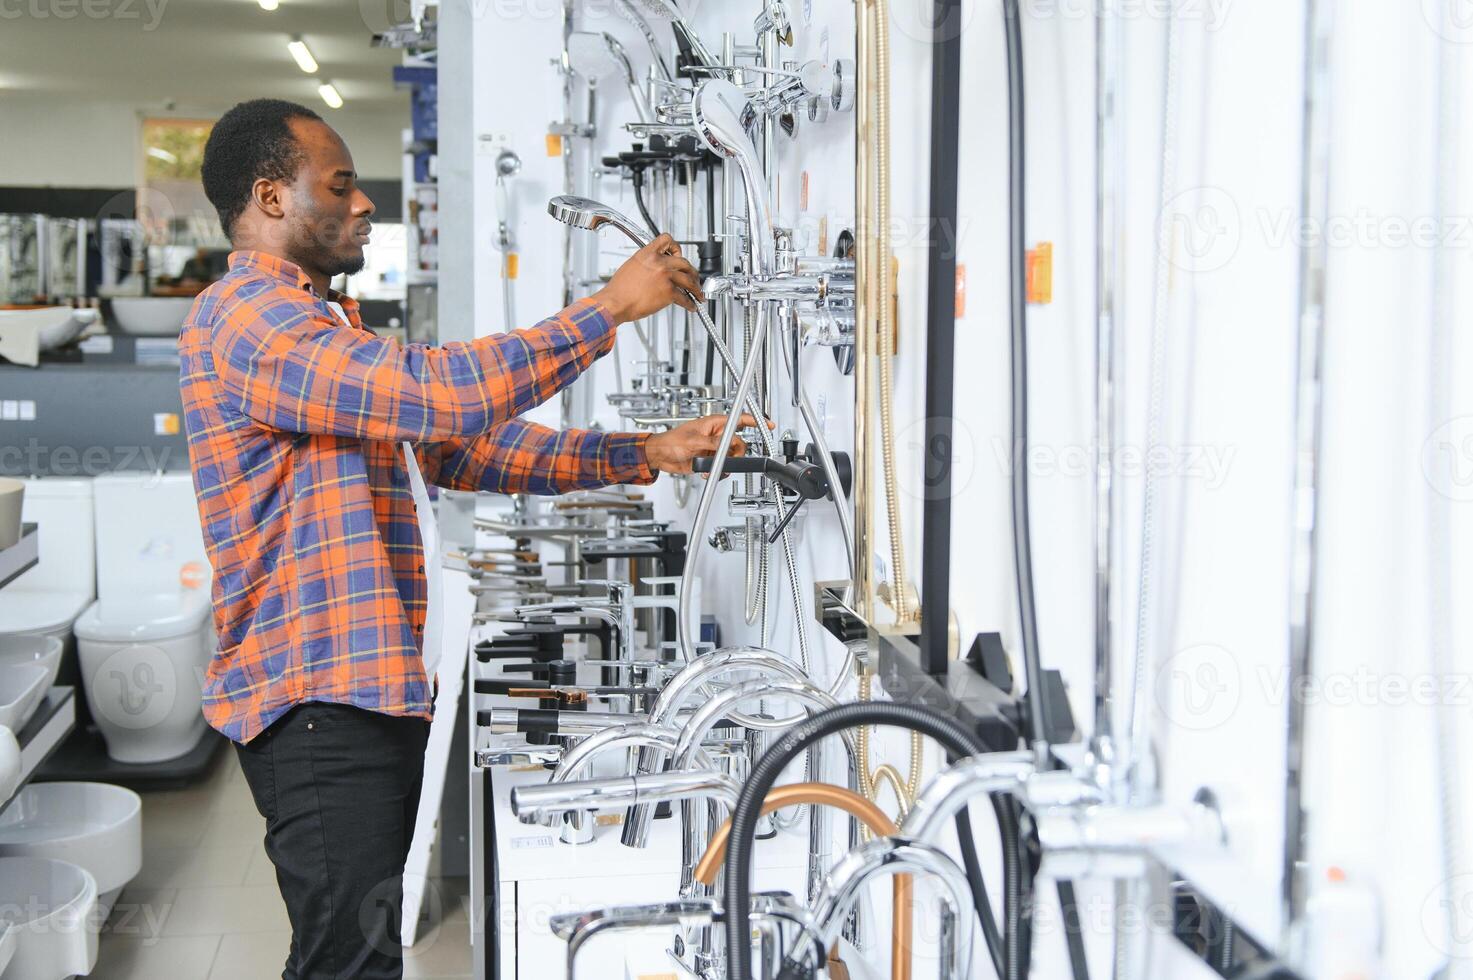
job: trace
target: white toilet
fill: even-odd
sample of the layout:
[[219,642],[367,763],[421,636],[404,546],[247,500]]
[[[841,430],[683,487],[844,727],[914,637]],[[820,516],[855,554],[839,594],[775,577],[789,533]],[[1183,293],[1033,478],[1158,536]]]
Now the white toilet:
[[39,525],[39,563],[0,592],[0,633],[43,633],[61,639],[64,650],[71,650],[73,624],[96,596],[93,479],[49,478],[27,480],[23,505],[23,520]]
[[98,598],[74,624],[82,679],[89,707],[113,760],[128,763],[155,763],[176,758],[194,749],[206,726],[200,709],[203,674],[215,647],[210,601],[210,577],[190,475],[172,474],[108,474],[94,480]]

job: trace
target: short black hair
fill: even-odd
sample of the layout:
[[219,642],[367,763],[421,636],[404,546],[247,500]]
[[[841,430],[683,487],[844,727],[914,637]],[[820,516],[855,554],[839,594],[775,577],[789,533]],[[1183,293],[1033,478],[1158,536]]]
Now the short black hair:
[[321,121],[321,116],[300,104],[278,99],[256,99],[237,104],[220,118],[212,128],[205,147],[201,172],[205,194],[217,211],[226,237],[233,237],[233,225],[246,207],[254,181],[260,178],[289,181],[294,178],[303,156],[289,125],[290,120],[297,118]]

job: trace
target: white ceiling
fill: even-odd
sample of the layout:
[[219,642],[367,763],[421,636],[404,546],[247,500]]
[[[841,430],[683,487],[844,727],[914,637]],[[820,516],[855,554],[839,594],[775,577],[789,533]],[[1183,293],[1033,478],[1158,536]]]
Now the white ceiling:
[[292,34],[301,34],[320,64],[318,75],[332,80],[347,102],[347,110],[390,110],[396,126],[407,123],[407,94],[394,90],[390,71],[401,59],[398,50],[370,48],[371,25],[382,26],[391,0],[281,0],[277,11],[263,11],[255,0],[12,0],[0,21],[0,101],[8,94],[37,97],[92,98],[162,109],[171,103],[197,111],[220,111],[253,96],[291,99],[328,114],[316,90],[320,79],[304,74],[287,53],[286,44]]

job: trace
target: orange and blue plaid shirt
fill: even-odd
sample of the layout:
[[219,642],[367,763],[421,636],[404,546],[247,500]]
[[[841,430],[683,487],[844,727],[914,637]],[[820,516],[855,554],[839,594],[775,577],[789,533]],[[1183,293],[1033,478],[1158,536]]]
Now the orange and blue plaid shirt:
[[[363,328],[355,301],[334,292],[321,298],[300,268],[271,255],[248,251],[231,253],[229,274],[200,294],[185,322],[179,341],[184,421],[204,538],[213,573],[213,605],[218,647],[204,678],[203,710],[210,725],[237,742],[248,742],[296,704],[311,700],[344,703],[391,715],[431,716],[431,693],[419,648],[427,610],[424,557],[400,441],[412,442],[426,482],[451,489],[547,494],[653,480],[640,434],[548,429],[516,418],[568,384],[614,345],[615,329],[603,307],[583,300],[532,328],[439,347],[401,344]],[[349,324],[336,317],[328,302],[339,302]]]

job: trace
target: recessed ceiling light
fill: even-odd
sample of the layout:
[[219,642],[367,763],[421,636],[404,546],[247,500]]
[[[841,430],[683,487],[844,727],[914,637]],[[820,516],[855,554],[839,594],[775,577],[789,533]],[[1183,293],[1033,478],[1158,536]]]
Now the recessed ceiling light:
[[259,6],[266,11],[273,11],[277,9],[279,4],[279,0],[258,0]]
[[317,62],[310,50],[300,36],[295,36],[287,45],[290,54],[303,71],[310,74],[315,74],[319,67]]
[[318,88],[319,93],[323,100],[329,107],[334,109],[341,108],[344,103],[342,96],[330,81],[324,81]]

